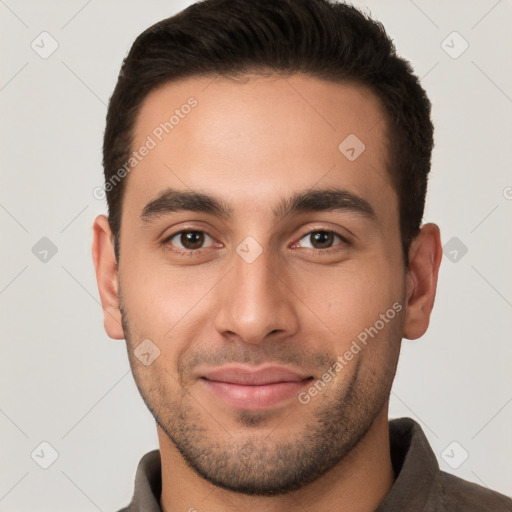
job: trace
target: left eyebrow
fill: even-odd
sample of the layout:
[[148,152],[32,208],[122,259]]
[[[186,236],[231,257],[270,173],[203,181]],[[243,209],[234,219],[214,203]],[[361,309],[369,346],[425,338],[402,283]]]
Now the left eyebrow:
[[[375,211],[369,202],[348,190],[331,187],[322,189],[313,189],[297,193],[288,198],[284,198],[273,210],[274,217],[278,220],[300,213],[328,211],[350,211],[374,221],[378,220]],[[210,214],[225,219],[231,219],[234,209],[226,203],[219,197],[190,190],[186,191],[168,188],[157,197],[146,204],[141,213],[140,218],[145,222],[150,222],[154,219],[173,212],[184,211],[192,211]]]
[[369,202],[363,198],[347,190],[332,187],[324,189],[314,189],[296,194],[289,198],[283,200],[273,211],[276,218],[279,219],[299,213],[306,212],[337,211],[351,211],[376,222],[377,218],[375,211]]

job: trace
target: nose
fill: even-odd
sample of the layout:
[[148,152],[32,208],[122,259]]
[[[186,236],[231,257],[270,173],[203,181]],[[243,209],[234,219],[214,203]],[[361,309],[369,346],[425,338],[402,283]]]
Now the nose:
[[215,320],[215,325],[218,332],[227,338],[238,338],[242,341],[249,344],[260,344],[270,336],[282,339],[295,334],[300,323],[295,305],[296,298],[289,286],[284,267],[279,265],[278,259],[265,250],[254,261],[246,260],[237,253],[233,255],[233,267],[224,279]]

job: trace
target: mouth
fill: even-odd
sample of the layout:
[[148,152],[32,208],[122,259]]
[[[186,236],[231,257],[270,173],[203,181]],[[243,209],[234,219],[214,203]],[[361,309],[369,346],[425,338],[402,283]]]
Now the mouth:
[[313,380],[312,376],[302,374],[285,367],[275,366],[269,366],[257,369],[251,369],[245,366],[225,366],[204,373],[200,379],[206,389],[218,399],[237,409],[252,410],[266,410],[277,406],[297,396],[300,391]]

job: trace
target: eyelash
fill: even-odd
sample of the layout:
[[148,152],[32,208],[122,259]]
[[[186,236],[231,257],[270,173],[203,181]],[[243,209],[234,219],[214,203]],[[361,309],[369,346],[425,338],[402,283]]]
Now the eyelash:
[[[201,254],[207,247],[202,247],[198,249],[175,249],[170,242],[175,237],[184,233],[189,233],[191,232],[204,234],[215,241],[213,237],[203,230],[190,229],[183,229],[170,235],[163,240],[162,244],[175,253],[187,256],[192,256]],[[340,245],[350,246],[350,242],[346,237],[334,230],[330,229],[315,229],[303,234],[298,240],[299,241],[306,237],[316,233],[321,233],[332,234],[338,237],[341,241]],[[316,253],[329,254],[340,251],[342,249],[337,246],[322,249],[310,248],[302,248]],[[299,242],[295,242],[291,245],[295,245]]]

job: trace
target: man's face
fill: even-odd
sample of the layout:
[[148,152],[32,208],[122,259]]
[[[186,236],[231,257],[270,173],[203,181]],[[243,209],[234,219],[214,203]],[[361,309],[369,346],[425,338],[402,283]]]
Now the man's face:
[[[165,85],[148,96],[139,111],[132,150],[148,144],[148,135],[156,144],[127,176],[120,235],[119,287],[124,329],[132,369],[140,392],[172,446],[201,476],[223,487],[251,494],[278,494],[309,483],[339,462],[368,430],[376,418],[387,416],[387,401],[398,357],[404,316],[405,277],[399,228],[398,201],[387,171],[386,124],[376,96],[357,85],[341,85],[302,76],[283,78],[276,75],[243,81],[193,78]],[[189,201],[183,210],[172,206],[170,190],[211,196],[227,209],[224,216],[208,202]],[[179,120],[168,133],[157,128],[179,109]],[[311,193],[325,190],[345,193],[315,196]],[[197,102],[193,108],[181,108],[193,96]],[[294,196],[310,193],[304,201],[292,202]],[[339,205],[331,210],[325,199]],[[353,357],[343,355],[352,348]]]

